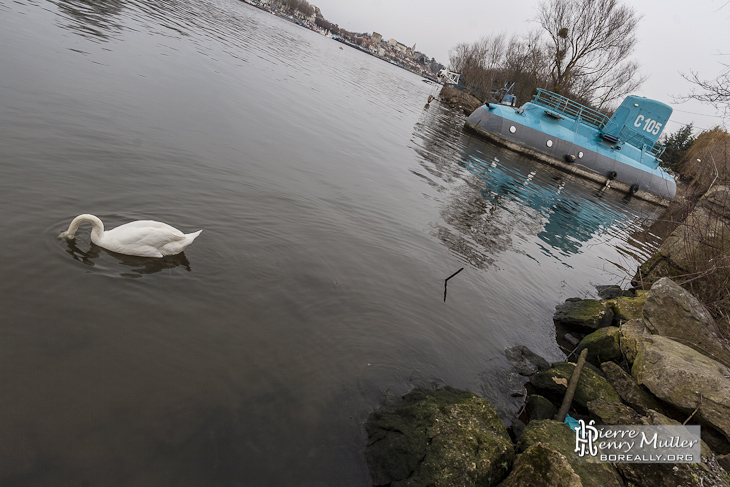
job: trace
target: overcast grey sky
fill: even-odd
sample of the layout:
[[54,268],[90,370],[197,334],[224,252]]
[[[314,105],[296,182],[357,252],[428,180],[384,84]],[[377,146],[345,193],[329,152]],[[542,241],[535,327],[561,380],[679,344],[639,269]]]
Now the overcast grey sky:
[[[722,69],[721,62],[730,63],[730,0],[639,0],[625,3],[632,6],[643,17],[638,30],[638,45],[633,57],[640,63],[642,74],[649,77],[636,94],[659,100],[671,105],[675,109],[666,131],[674,132],[684,124],[693,122],[696,129],[708,129],[723,122],[712,107],[694,102],[679,104],[674,102],[673,96],[688,94],[692,87],[680,74],[696,70],[703,78],[715,78]],[[448,51],[459,42],[473,42],[486,35],[504,33],[509,36],[522,33],[539,26],[533,21],[539,0],[511,0],[503,2],[492,0],[468,0],[446,1],[420,0],[310,0],[311,4],[318,6],[326,19],[350,31],[359,32],[379,32],[386,39],[394,38],[410,47],[415,43],[418,50],[448,66]]]

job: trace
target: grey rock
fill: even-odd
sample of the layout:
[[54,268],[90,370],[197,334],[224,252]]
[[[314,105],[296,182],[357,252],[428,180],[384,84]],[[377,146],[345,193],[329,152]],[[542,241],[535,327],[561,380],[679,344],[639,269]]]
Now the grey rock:
[[699,259],[706,260],[712,256],[718,255],[730,245],[730,219],[728,215],[730,211],[730,187],[719,185],[709,190],[698,202],[683,224],[676,228],[663,242],[658,253],[670,261],[673,266],[681,270],[691,270]]
[[634,296],[626,296],[617,298],[612,301],[614,316],[614,323],[619,324],[635,319],[643,318],[643,310],[648,292],[646,291],[640,291]]
[[600,298],[603,299],[614,299],[623,295],[624,292],[619,285],[597,285],[596,289]]
[[726,365],[730,365],[730,356],[723,346],[715,321],[705,307],[690,293],[668,278],[663,278],[654,283],[647,297],[643,312],[646,325],[652,334],[656,334],[667,337],[684,344]]
[[617,467],[622,476],[632,485],[639,487],[706,487],[710,486],[725,487],[729,484],[720,477],[715,475],[702,463],[681,463],[677,464],[665,463],[618,463]]
[[620,360],[622,356],[619,339],[619,327],[609,326],[597,330],[584,337],[578,345],[573,353],[578,354],[584,349],[588,348],[587,361],[597,366],[606,361]]
[[610,463],[600,462],[596,459],[578,456],[575,452],[576,437],[574,432],[564,423],[551,420],[530,421],[518,442],[517,447],[519,452],[525,452],[531,447],[540,444],[551,450],[556,451],[565,457],[575,473],[580,477],[583,485],[588,486],[614,487],[623,486],[621,478]]
[[374,485],[389,485],[397,487],[485,485],[496,486],[508,473],[514,457],[514,451],[511,439],[493,407],[485,400],[469,392],[448,388],[434,390],[416,389],[404,396],[400,402],[374,412],[366,423],[368,441],[365,452]]
[[[654,410],[649,410],[645,415],[641,417],[641,423],[646,425],[667,426],[680,426],[682,423],[666,416],[665,415]],[[712,456],[712,451],[708,445],[704,440],[704,432],[713,429],[708,427],[701,428],[703,438],[701,441],[701,455],[706,458]]]
[[639,319],[635,319],[621,325],[620,330],[620,344],[622,353],[630,365],[633,361],[637,355],[640,343],[648,336],[650,336],[650,332],[646,327],[643,320]]
[[624,402],[629,405],[641,414],[648,414],[649,410],[654,410],[662,413],[662,408],[656,398],[638,384],[635,379],[614,362],[606,362],[601,364],[601,368],[607,380],[613,387]]
[[[614,402],[621,402],[620,397],[606,379],[587,364],[581,371],[573,402],[585,408],[588,402],[598,399]],[[575,367],[575,364],[567,362],[554,363],[549,370],[534,375],[529,379],[533,386],[550,398],[554,399],[557,403],[561,402],[566,391],[568,383]]]
[[543,396],[537,394],[533,394],[528,397],[526,406],[526,410],[531,421],[533,420],[554,419],[558,411],[557,407],[549,400]]
[[439,98],[441,102],[460,108],[466,113],[470,113],[483,104],[479,99],[463,91],[452,85],[444,85],[440,91]]
[[505,354],[508,360],[512,365],[521,375],[530,376],[538,372],[546,370],[550,368],[550,364],[545,359],[531,351],[526,346],[518,345],[505,350]]
[[656,335],[652,335],[641,340],[632,368],[632,376],[660,400],[670,403],[686,413],[690,413],[697,409],[696,418],[711,425],[730,439],[730,369],[722,364],[709,358],[689,347],[665,337]]
[[507,381],[506,386],[510,396],[513,397],[522,397],[526,395],[525,386],[528,380],[527,378],[520,374],[514,372],[510,372],[507,377]]
[[513,470],[499,487],[580,487],[584,485],[580,477],[575,471],[565,455],[543,443],[538,443],[531,446],[517,458]]
[[556,311],[553,317],[554,321],[568,328],[591,329],[597,329],[601,327],[611,325],[613,321],[613,312],[610,304],[606,301],[591,299],[577,299],[573,298],[560,305],[556,306]]
[[602,401],[604,400],[595,400],[589,402],[587,406],[592,417],[598,420],[599,423],[611,425],[635,425],[642,424],[640,415],[632,408],[621,403]]

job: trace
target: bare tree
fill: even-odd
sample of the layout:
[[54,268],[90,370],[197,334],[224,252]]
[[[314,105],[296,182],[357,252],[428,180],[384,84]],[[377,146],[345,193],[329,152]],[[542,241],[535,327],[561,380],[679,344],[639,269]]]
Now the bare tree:
[[505,82],[515,82],[513,92],[520,102],[526,101],[534,95],[538,87],[547,88],[549,81],[549,62],[546,49],[540,31],[534,30],[521,37],[513,37],[507,45],[502,73]]
[[[730,65],[722,63],[723,68],[718,76],[714,79],[706,80],[700,79],[698,73],[691,71],[689,75],[681,74],[684,78],[693,83],[699,88],[700,92],[693,90],[688,96],[679,98],[684,101],[691,99],[710,104],[717,110],[723,113],[723,116],[726,120],[730,115]],[[720,9],[724,8],[730,2],[726,2]],[[722,54],[721,55],[726,56],[729,54]]]
[[553,91],[573,95],[600,109],[638,87],[643,80],[637,79],[638,65],[627,57],[633,52],[636,42],[636,29],[640,18],[632,8],[623,5],[617,0],[545,0],[539,5],[537,20],[549,37],[549,50]]
[[512,43],[516,42],[516,37],[508,41],[504,34],[483,37],[473,44],[461,43],[450,50],[450,69],[461,73],[465,86],[477,97],[483,99],[489,98],[491,92],[501,87],[504,83],[504,72],[508,53],[515,51]]
[[722,113],[725,118],[730,117],[730,66],[723,64],[724,67],[720,74],[714,79],[705,80],[700,78],[697,72],[692,72],[688,75],[683,75],[683,77],[694,84],[700,91],[694,90],[688,95],[680,99],[685,100],[692,99],[709,104]]
[[519,100],[528,100],[538,86],[546,86],[547,66],[544,44],[540,39],[540,32],[534,31],[523,37],[514,36],[508,40],[504,34],[487,36],[472,44],[461,43],[450,50],[450,69],[461,74],[466,88],[477,97],[484,100],[491,98],[491,93],[503,87],[506,82],[515,82],[515,93]]
[[501,63],[504,56],[506,43],[504,34],[500,34],[495,36],[487,36],[472,44],[464,43],[457,44],[450,52],[449,58],[451,70],[458,72],[472,83],[484,83],[488,78],[491,83],[489,71],[498,67]]

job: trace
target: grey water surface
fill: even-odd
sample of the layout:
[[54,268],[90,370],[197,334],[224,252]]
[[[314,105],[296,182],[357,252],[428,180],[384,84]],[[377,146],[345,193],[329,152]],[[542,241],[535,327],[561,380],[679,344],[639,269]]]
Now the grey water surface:
[[[523,400],[510,394],[514,379],[503,349],[521,343],[551,360],[562,359],[551,321],[554,306],[569,297],[593,295],[595,284],[623,283],[655,244],[638,241],[633,233],[660,210],[607,192],[492,146],[463,132],[464,115],[427,99],[439,89],[413,74],[235,0],[0,0],[0,485],[206,486],[365,486],[371,484],[363,456],[365,417],[384,400],[419,386],[453,385],[486,396],[506,418]],[[80,213],[95,213],[110,228],[137,219],[157,219],[187,231],[204,230],[183,255],[161,261],[112,254],[91,244],[86,226],[71,243],[56,237]],[[464,267],[450,282],[444,302],[444,279]]]

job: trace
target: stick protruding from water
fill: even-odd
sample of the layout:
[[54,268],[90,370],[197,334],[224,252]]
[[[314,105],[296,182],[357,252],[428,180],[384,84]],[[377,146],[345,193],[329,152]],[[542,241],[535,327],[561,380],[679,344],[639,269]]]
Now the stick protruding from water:
[[446,302],[447,290],[447,284],[448,280],[460,273],[464,268],[462,267],[451,275],[445,279],[444,284],[444,302]]

